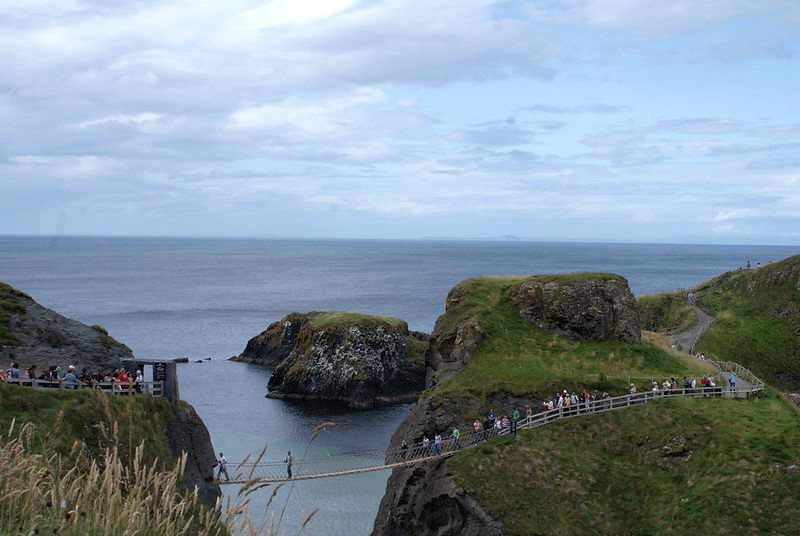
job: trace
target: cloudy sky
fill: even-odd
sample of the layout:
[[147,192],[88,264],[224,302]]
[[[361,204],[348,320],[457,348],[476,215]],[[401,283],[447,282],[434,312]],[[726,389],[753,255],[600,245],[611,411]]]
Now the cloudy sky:
[[1,0],[0,5],[0,234],[340,237],[386,238],[519,236],[533,239],[800,245],[800,2],[796,0],[329,0]]

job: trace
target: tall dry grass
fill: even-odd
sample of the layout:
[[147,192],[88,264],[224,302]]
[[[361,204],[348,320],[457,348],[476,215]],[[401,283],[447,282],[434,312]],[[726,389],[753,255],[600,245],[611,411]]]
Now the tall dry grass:
[[220,502],[212,512],[203,507],[195,494],[187,493],[181,485],[186,457],[181,457],[172,470],[164,471],[143,463],[143,445],[137,447],[132,464],[123,464],[115,448],[108,449],[102,460],[91,459],[84,454],[84,446],[77,441],[69,458],[33,450],[35,426],[29,423],[16,428],[13,422],[8,430],[0,435],[0,533],[24,535],[49,534],[84,536],[88,535],[153,536],[176,535],[219,536],[231,534],[244,535],[272,535],[272,530],[265,522],[255,524],[247,513],[248,495],[260,486],[246,486],[234,502],[229,499],[224,509]]

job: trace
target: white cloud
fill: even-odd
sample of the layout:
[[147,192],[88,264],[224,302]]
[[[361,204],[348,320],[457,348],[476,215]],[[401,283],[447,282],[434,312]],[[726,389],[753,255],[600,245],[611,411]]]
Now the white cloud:
[[145,112],[138,114],[119,114],[81,122],[77,124],[77,128],[87,128],[107,124],[134,125],[141,125],[145,123],[158,121],[162,115],[154,113]]

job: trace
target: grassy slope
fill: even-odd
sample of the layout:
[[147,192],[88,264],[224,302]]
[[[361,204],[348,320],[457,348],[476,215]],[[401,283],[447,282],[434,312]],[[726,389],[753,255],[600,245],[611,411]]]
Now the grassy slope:
[[695,321],[695,314],[687,302],[686,293],[680,291],[636,297],[640,307],[640,318],[643,329],[661,333],[680,333],[689,329]]
[[19,302],[19,297],[27,297],[25,294],[4,283],[0,282],[0,345],[18,345],[19,341],[10,328],[9,324],[11,319],[11,314],[25,314],[25,306]]
[[537,328],[527,320],[520,318],[518,310],[508,299],[510,290],[524,280],[517,278],[478,278],[462,282],[459,286],[468,296],[448,311],[444,332],[455,329],[458,322],[471,318],[477,320],[486,335],[470,358],[468,365],[433,391],[430,395],[440,404],[449,408],[448,414],[470,423],[474,417],[467,414],[471,407],[482,407],[482,400],[509,395],[540,401],[561,389],[576,390],[585,388],[619,394],[628,391],[629,380],[646,389],[652,376],[660,382],[666,377],[701,376],[710,372],[707,365],[647,343],[634,345],[613,342],[579,343],[565,336],[555,336]]
[[[669,399],[603,415],[569,420],[522,433],[517,440],[505,438],[460,454],[449,464],[460,482],[490,513],[502,520],[507,534],[525,535],[636,534],[797,534],[800,530],[800,497],[795,491],[800,481],[800,474],[772,473],[770,467],[800,461],[800,448],[797,411],[775,396],[759,400],[731,400]],[[686,462],[661,466],[661,448],[675,435],[685,436],[691,455]]]
[[[19,527],[20,534],[54,533],[78,536],[89,534],[121,534],[127,529],[143,536],[158,536],[162,534],[229,534],[224,524],[183,489],[180,476],[163,430],[173,413],[168,400],[149,396],[110,396],[94,390],[35,390],[28,387],[0,384],[0,441],[5,449],[11,449],[17,436],[22,446],[15,459],[0,455],[0,464],[5,475],[0,484],[0,532],[6,534],[10,526]],[[81,513],[73,517],[64,510],[51,510],[63,500],[69,510]],[[26,431],[26,424],[34,425],[30,435]]]
[[[17,426],[30,422],[36,426],[35,442],[29,447],[38,451],[68,456],[75,441],[81,441],[93,455],[98,456],[106,447],[116,447],[125,463],[133,459],[134,450],[141,442],[145,443],[145,463],[151,464],[158,460],[164,468],[171,468],[174,464],[169,446],[162,430],[172,411],[166,399],[147,396],[108,396],[99,391],[86,389],[77,391],[34,389],[14,385],[0,384],[0,429],[8,429],[13,419]],[[114,433],[114,422],[118,429]]]
[[[699,286],[697,290],[701,297],[699,305],[710,314],[716,315],[717,319],[699,341],[697,347],[703,349],[707,355],[735,361],[749,368],[769,383],[781,388],[798,388],[800,377],[800,312],[800,290],[797,266],[800,262],[800,255],[779,262],[771,263],[756,270],[727,272]],[[779,274],[791,273],[793,269],[795,275],[783,281]],[[798,379],[786,380],[785,372]]]
[[[571,420],[521,434],[519,439],[498,439],[476,450],[462,452],[449,463],[457,480],[494,516],[502,520],[508,534],[787,534],[800,529],[800,495],[785,492],[800,483],[798,475],[771,474],[770,466],[800,462],[800,420],[796,409],[775,395],[757,400],[667,400],[605,415]],[[581,343],[542,332],[520,317],[506,297],[516,279],[471,279],[461,284],[465,296],[448,314],[444,331],[467,319],[476,319],[487,334],[465,368],[429,393],[452,418],[469,422],[471,413],[488,397],[501,398],[505,394],[535,398],[549,395],[559,388],[608,388],[612,393],[626,391],[627,376],[702,376],[705,364],[682,357],[651,344]],[[660,449],[675,435],[685,436],[692,454],[688,461],[668,467],[659,466]]]

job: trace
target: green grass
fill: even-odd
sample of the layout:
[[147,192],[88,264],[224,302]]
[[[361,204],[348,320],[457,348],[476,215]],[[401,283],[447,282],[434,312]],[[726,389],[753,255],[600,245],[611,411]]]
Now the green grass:
[[696,291],[701,295],[700,304],[709,314],[715,315],[717,319],[695,345],[705,351],[706,355],[719,359],[735,361],[745,366],[769,383],[785,389],[800,387],[800,290],[797,280],[800,276],[800,255],[779,262],[771,263],[757,270],[731,271],[699,286]]
[[110,349],[113,345],[121,348],[127,348],[127,346],[110,336],[107,330],[103,327],[99,325],[92,325],[91,328],[98,332],[100,337],[101,343],[105,349]]
[[[168,401],[164,398],[147,395],[139,396],[109,396],[97,390],[85,389],[75,391],[38,389],[15,385],[0,384],[0,429],[9,427],[13,418],[19,424],[30,423],[36,426],[35,443],[30,447],[38,451],[55,453],[68,458],[75,440],[82,442],[87,450],[97,455],[110,446],[116,447],[122,460],[127,463],[133,459],[136,446],[143,442],[146,448],[144,462],[150,464],[159,460],[163,463],[172,460],[170,448],[162,431],[173,414]],[[118,432],[114,438],[114,427]]]
[[689,329],[694,323],[696,319],[694,312],[687,302],[686,293],[682,291],[636,297],[640,308],[640,318],[642,329],[660,333],[680,333]]
[[308,322],[310,326],[316,329],[326,329],[335,327],[350,326],[356,324],[365,324],[382,325],[394,329],[399,329],[406,326],[406,322],[400,319],[389,317],[371,315],[353,312],[331,311],[327,312],[308,313]]
[[[764,399],[747,400],[671,398],[615,412],[560,422],[520,433],[517,440],[508,436],[458,454],[448,465],[459,483],[493,516],[503,521],[504,533],[519,535],[628,534],[794,534],[800,532],[800,495],[794,492],[800,483],[800,474],[773,473],[771,468],[800,462],[799,412],[779,397],[774,395]],[[691,454],[684,462],[662,466],[662,449],[675,435],[685,437]]]
[[16,346],[20,344],[19,340],[10,328],[11,315],[25,315],[27,311],[25,305],[19,302],[19,297],[28,297],[27,295],[4,283],[0,283],[0,345]]
[[[447,462],[456,481],[492,516],[502,521],[504,533],[520,535],[572,535],[793,534],[800,533],[800,474],[784,471],[788,465],[800,464],[800,411],[771,389],[765,396],[748,400],[672,398],[606,414],[563,421],[463,451]],[[648,333],[643,344],[631,345],[609,342],[578,342],[544,332],[522,318],[508,296],[525,278],[468,279],[450,292],[447,313],[438,323],[440,337],[452,337],[463,323],[479,324],[485,335],[462,369],[427,392],[436,415],[460,424],[487,410],[487,401],[534,400],[550,396],[557,390],[606,389],[614,395],[626,391],[629,375],[644,390],[648,378],[700,376],[710,372],[709,364],[669,350],[664,333],[681,332],[695,321],[683,291],[639,298],[644,324],[660,333]],[[699,343],[709,357],[741,363],[773,382],[781,370],[799,371],[800,297],[800,256],[753,271],[727,273],[694,290],[701,308],[719,317]],[[690,455],[676,464],[662,464],[662,448],[678,436],[685,438]]]
[[543,399],[560,390],[607,390],[613,394],[626,392],[631,380],[642,388],[648,388],[651,376],[660,383],[664,378],[688,376],[700,377],[711,372],[709,365],[650,344],[629,344],[614,342],[577,342],[565,336],[553,335],[538,328],[529,321],[520,317],[518,309],[507,296],[515,286],[531,278],[482,278],[465,281],[458,288],[459,303],[448,308],[443,333],[452,322],[471,320],[482,326],[485,336],[471,355],[468,364],[428,394],[455,419],[471,422],[475,406],[483,407],[484,401],[510,396],[532,400]]

